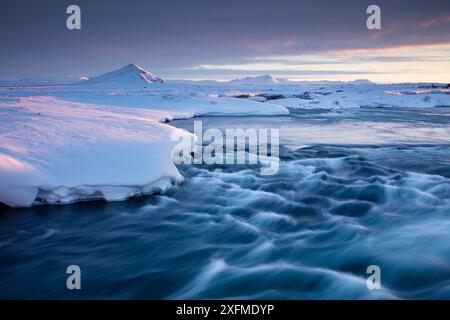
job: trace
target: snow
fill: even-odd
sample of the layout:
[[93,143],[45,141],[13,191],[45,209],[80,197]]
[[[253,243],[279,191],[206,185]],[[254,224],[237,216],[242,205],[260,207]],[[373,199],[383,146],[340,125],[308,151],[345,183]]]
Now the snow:
[[103,199],[110,201],[124,200],[137,195],[163,192],[183,178],[175,166],[171,157],[171,150],[180,137],[191,134],[163,122],[170,120],[206,115],[220,116],[275,115],[285,115],[289,113],[288,108],[357,108],[368,106],[427,107],[450,106],[450,94],[447,88],[419,84],[379,85],[361,80],[351,83],[313,83],[282,81],[268,75],[224,82],[165,81],[136,65],[132,64],[120,69],[71,85],[53,84],[33,86],[23,83],[19,86],[0,87],[0,202],[15,207],[19,207],[42,203],[67,203],[84,200]]
[[382,90],[387,86],[383,85],[369,85],[367,86],[360,84],[353,86],[347,86],[343,89],[335,87],[326,88],[326,90],[321,90],[317,92],[308,93],[308,98],[291,98],[286,101],[277,101],[278,104],[288,107],[293,107],[309,109],[314,108],[334,109],[345,108],[374,107],[419,107],[424,108],[429,107],[450,106],[450,93],[448,89],[434,90],[433,91],[409,89],[402,89],[399,84],[400,90]]
[[[266,95],[280,95],[281,97],[274,100],[270,100],[270,103],[276,104],[290,108],[315,109],[334,109],[349,108],[372,107],[417,107],[421,108],[450,106],[450,89],[446,88],[435,88],[429,89],[430,85],[416,84],[375,84],[361,80],[342,84],[337,84],[328,85],[319,83],[307,84],[302,83],[296,84],[289,83],[280,85],[275,85],[268,88],[263,86],[258,97]],[[246,91],[242,87],[239,93],[233,96],[242,95],[248,93],[254,97],[256,87],[254,86]]]
[[149,110],[120,108],[63,101],[52,97],[41,96],[22,98],[15,103],[0,103],[1,134],[0,141],[0,201],[11,206],[29,206],[37,199],[41,199],[48,203],[66,203],[82,199],[90,199],[123,200],[135,195],[165,191],[173,182],[181,181],[182,177],[170,159],[172,146],[177,142],[173,137],[186,135],[189,133],[158,122],[159,114]]

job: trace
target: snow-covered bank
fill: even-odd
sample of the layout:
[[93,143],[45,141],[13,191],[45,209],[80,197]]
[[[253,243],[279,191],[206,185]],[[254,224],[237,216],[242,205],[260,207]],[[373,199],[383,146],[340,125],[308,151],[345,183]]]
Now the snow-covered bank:
[[273,102],[286,107],[293,108],[315,109],[319,108],[326,109],[354,108],[367,107],[416,107],[421,108],[450,106],[450,89],[445,88],[439,89],[420,89],[420,86],[412,85],[361,85],[353,86],[348,85],[335,87],[319,88],[314,92],[306,91],[301,95],[287,93],[284,99],[279,99]]
[[258,84],[259,78],[254,86],[247,84],[239,87],[232,85],[236,82],[228,82],[227,84],[231,90],[228,94],[234,97],[259,101],[264,101],[290,108],[311,109],[335,109],[369,107],[416,107],[420,108],[437,107],[450,107],[450,88],[448,84],[407,83],[403,84],[377,84],[361,80],[350,82],[330,82],[314,82],[310,83],[302,82],[283,81],[279,79],[271,84]]
[[171,150],[176,141],[171,140],[172,135],[188,135],[189,133],[158,122],[159,113],[140,109],[127,109],[62,101],[51,97],[21,98],[18,102],[0,104],[0,186],[0,201],[11,206],[30,206],[35,200],[47,203],[64,203],[89,199],[123,200],[135,195],[163,191],[175,181],[180,181],[182,177],[171,160]]

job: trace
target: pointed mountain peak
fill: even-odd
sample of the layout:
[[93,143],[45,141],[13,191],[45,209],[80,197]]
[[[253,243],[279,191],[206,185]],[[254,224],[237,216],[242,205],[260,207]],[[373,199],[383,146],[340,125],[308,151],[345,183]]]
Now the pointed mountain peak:
[[117,86],[122,87],[144,87],[149,84],[156,83],[164,83],[164,80],[153,75],[153,74],[141,67],[136,64],[129,64],[119,69],[94,77],[86,82],[92,83],[105,84]]

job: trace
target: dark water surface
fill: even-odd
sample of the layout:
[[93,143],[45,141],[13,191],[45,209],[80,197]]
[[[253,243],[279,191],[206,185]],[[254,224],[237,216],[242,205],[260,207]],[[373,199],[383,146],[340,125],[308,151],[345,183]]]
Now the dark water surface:
[[[186,180],[163,195],[146,196],[116,203],[95,202],[16,209],[1,208],[0,221],[0,298],[234,298],[343,299],[366,298],[450,298],[450,109],[446,108],[429,109],[367,109],[332,111],[317,110],[303,111],[293,110],[290,116],[233,118],[201,117],[204,128],[250,127],[257,128],[281,128],[280,170],[275,176],[261,176],[258,166],[179,166]],[[82,269],[82,290],[69,291],[66,287],[66,267],[74,263]],[[366,283],[368,265],[378,265],[381,269],[382,290],[368,290]],[[172,122],[176,126],[191,130],[194,119]]]

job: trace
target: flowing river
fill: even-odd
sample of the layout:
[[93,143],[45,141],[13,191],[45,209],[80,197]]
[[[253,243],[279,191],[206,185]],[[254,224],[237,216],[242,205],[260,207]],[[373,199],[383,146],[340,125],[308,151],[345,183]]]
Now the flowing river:
[[[405,299],[450,299],[450,108],[433,108],[425,109],[363,108],[336,110],[291,110],[290,116],[254,117],[206,117],[174,121],[169,124],[192,131],[194,121],[202,120],[203,128],[273,128],[280,129],[280,163],[278,174],[263,176],[256,165],[180,165],[179,169],[186,179],[164,194],[135,198],[124,202],[108,203],[101,201],[18,209],[0,208],[0,298],[137,299],[212,299],[233,298],[256,299]],[[67,290],[66,267],[75,264],[82,269],[82,290]],[[367,268],[371,265],[379,266],[381,273],[381,289],[369,290],[366,284]]]

